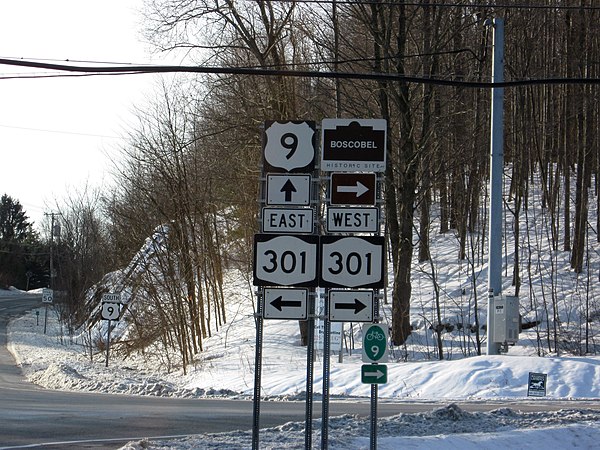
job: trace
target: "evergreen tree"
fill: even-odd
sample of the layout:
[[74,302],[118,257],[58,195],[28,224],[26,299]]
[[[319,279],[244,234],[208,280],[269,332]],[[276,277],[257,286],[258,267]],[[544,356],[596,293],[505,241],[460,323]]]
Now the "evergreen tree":
[[28,286],[28,278],[38,279],[43,278],[43,263],[40,259],[44,252],[40,251],[40,244],[38,236],[34,231],[28,217],[21,204],[16,200],[4,193],[0,199],[0,287],[6,288],[11,285],[22,289],[34,286]]

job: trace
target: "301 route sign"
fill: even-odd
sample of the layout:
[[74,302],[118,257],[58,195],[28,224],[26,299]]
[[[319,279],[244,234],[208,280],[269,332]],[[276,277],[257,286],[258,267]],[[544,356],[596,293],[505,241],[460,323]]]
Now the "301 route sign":
[[285,286],[316,287],[318,283],[318,269],[319,237],[315,235],[300,236],[265,234],[256,234],[254,241],[254,286]]
[[316,135],[315,131],[316,127],[313,121],[302,122],[292,121],[287,122],[267,121],[265,125],[264,154],[264,172],[311,172],[314,170],[315,158],[315,140]]
[[332,236],[321,236],[321,273],[319,287],[380,288],[384,288],[384,236],[362,236],[358,237]]
[[322,140],[321,171],[377,172],[385,171],[386,161],[386,138],[387,122],[383,119],[322,119]]
[[332,289],[329,293],[329,319],[333,322],[373,322],[373,300],[374,298],[373,291],[359,290],[336,290]]
[[263,317],[266,319],[283,319],[306,320],[307,316],[308,302],[308,290],[303,288],[298,289],[282,288],[265,288],[263,292]]

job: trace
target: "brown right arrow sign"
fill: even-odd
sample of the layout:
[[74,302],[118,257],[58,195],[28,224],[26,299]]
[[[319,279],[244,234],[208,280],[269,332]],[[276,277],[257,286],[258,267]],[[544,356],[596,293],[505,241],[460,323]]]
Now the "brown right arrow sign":
[[375,205],[376,199],[376,173],[333,173],[331,176],[331,205]]

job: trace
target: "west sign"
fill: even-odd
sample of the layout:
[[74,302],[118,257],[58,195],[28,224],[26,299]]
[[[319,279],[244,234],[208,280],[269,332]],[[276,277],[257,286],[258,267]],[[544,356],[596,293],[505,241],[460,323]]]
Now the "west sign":
[[379,228],[378,213],[379,209],[375,207],[359,208],[337,207],[329,207],[327,210],[327,233],[373,233],[377,232]]

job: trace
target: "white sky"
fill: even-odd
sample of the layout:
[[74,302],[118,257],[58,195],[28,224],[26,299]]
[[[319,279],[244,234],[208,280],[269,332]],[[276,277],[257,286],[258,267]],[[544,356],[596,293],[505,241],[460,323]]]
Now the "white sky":
[[[39,224],[45,212],[50,212],[57,198],[63,198],[69,191],[78,190],[87,183],[95,187],[109,181],[110,159],[106,156],[120,147],[128,123],[134,123],[133,105],[144,101],[152,92],[153,78],[147,75],[79,77],[44,79],[1,79],[11,73],[32,73],[26,69],[0,65],[0,195],[7,193],[22,204],[30,218]],[[34,0],[26,2],[0,2],[0,57],[48,59],[58,63],[79,60],[110,62],[145,63],[151,61],[140,34],[142,0],[105,0],[101,2],[74,0]]]

